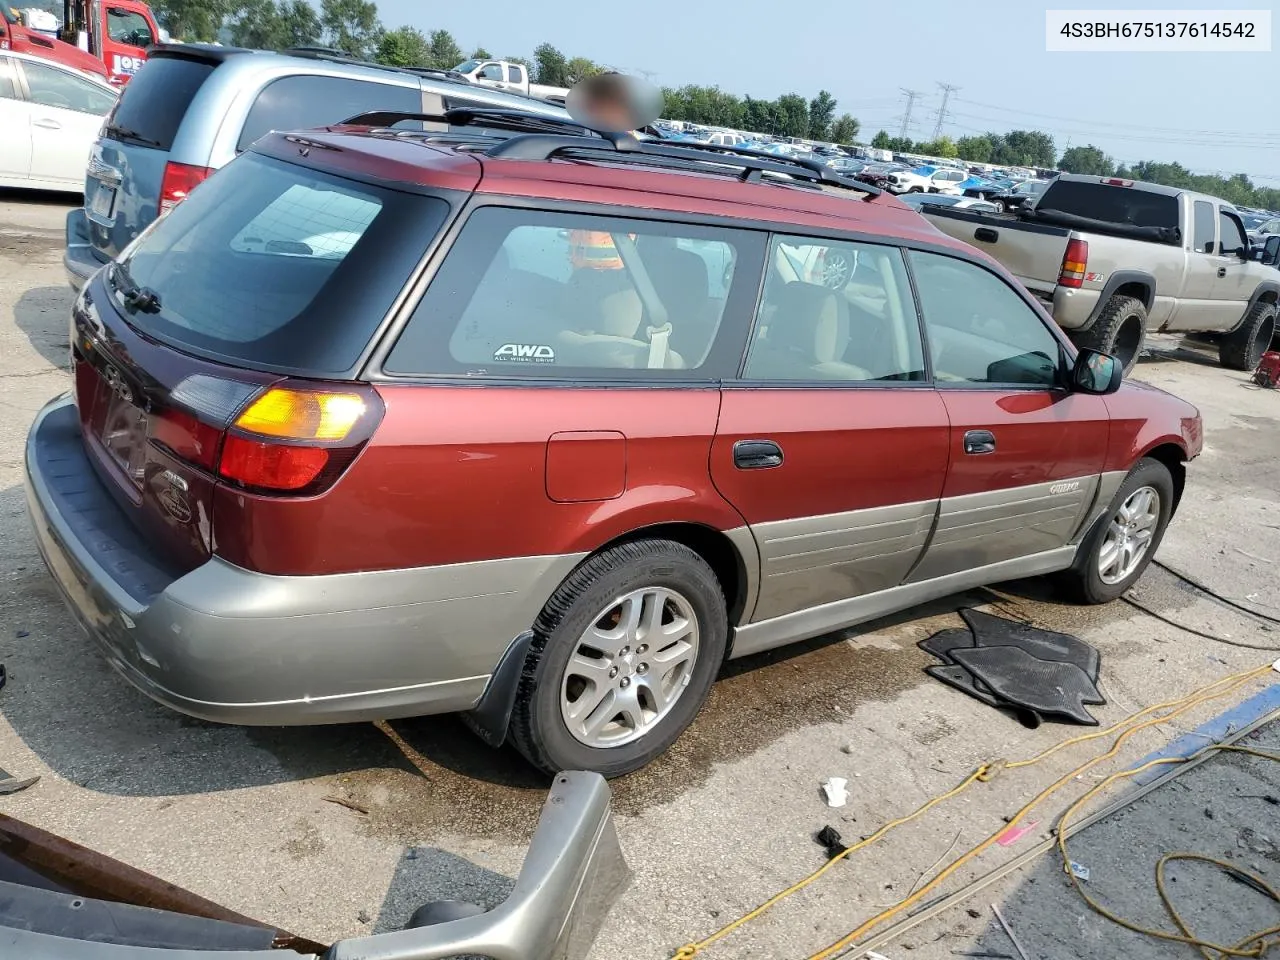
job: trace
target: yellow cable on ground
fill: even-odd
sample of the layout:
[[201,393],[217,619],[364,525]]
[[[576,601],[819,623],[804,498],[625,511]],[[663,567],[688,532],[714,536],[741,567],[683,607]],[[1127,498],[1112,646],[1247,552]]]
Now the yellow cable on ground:
[[[1143,926],[1123,918],[1097,903],[1081,884],[1080,880],[1069,868],[1070,860],[1066,842],[1068,823],[1078,810],[1092,798],[1118,780],[1127,779],[1159,765],[1190,762],[1212,752],[1235,752],[1280,762],[1280,754],[1232,745],[1210,744],[1190,756],[1159,758],[1134,768],[1110,775],[1075,801],[1063,814],[1058,825],[1058,846],[1065,870],[1073,886],[1088,906],[1101,916],[1124,928],[1153,938],[1195,946],[1207,960],[1214,960],[1209,951],[1217,951],[1221,956],[1250,957],[1263,957],[1268,949],[1280,941],[1267,942],[1266,938],[1280,933],[1280,926],[1261,931],[1232,946],[1220,945],[1194,936],[1170,899],[1164,880],[1164,865],[1173,860],[1190,860],[1204,862],[1247,876],[1280,905],[1280,894],[1259,877],[1224,861],[1192,853],[1179,852],[1166,855],[1158,862],[1156,869],[1157,889],[1168,913],[1183,934],[1179,935]],[[1246,944],[1262,941],[1255,947],[1246,949]]]
[[[1234,681],[1221,690],[1215,690],[1225,681],[1219,681],[1203,689],[1215,691],[1207,694],[1198,692],[1185,699],[1181,706],[1166,715],[1144,721],[1120,733],[1107,752],[1085,762],[1044,789],[1025,805],[1000,829],[949,865],[916,893],[866,921],[830,946],[810,956],[807,960],[826,960],[843,950],[870,930],[918,902],[963,866],[990,848],[1007,829],[1018,824],[1037,806],[1071,780],[1116,755],[1125,741],[1134,734],[1146,728],[1172,719],[1202,703],[1223,696],[1250,681],[1272,671],[1269,665],[1224,679]],[[1135,718],[1151,712],[1149,708],[1134,715]],[[1045,751],[1046,756],[1053,751]]]
[[982,765],[952,789],[930,800],[908,815],[890,822],[863,840],[830,859],[814,872],[703,939],[684,945],[673,954],[672,960],[690,960],[708,947],[762,914],[778,903],[813,883],[839,861],[878,841],[895,828],[911,822],[941,803],[956,796],[978,781],[988,782],[1003,770],[1028,766],[1038,763],[1065,747],[1104,737],[1154,712],[1175,707],[1170,713],[1144,722],[1121,733],[1109,751],[1079,767],[1039,794],[993,835],[960,858],[913,895],[867,921],[850,934],[809,960],[824,960],[851,943],[868,930],[916,903],[961,866],[991,846],[1001,834],[1024,818],[1031,809],[1071,779],[1100,762],[1114,756],[1127,738],[1142,729],[1166,722],[1204,702],[1224,696],[1272,669],[1270,665],[1222,678],[1185,697],[1146,708],[1107,728],[1061,742],[1030,758],[1010,763],[1002,761]]

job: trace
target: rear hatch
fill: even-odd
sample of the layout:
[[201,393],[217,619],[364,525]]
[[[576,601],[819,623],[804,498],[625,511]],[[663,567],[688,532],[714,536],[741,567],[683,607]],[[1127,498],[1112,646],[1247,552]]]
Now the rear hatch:
[[97,472],[119,505],[170,563],[191,570],[216,551],[212,531],[216,494],[229,488],[267,497],[314,497],[329,489],[358,455],[381,417],[381,403],[372,388],[353,382],[370,341],[449,211],[446,200],[351,180],[248,152],[214,175],[200,191],[150,227],[135,246],[88,284],[74,311],[75,394],[86,447]]
[[209,173],[201,165],[172,163],[170,153],[191,101],[227,54],[180,50],[157,50],[127,86],[105,122],[102,133],[92,149],[86,176],[85,205],[93,251],[103,263],[116,257],[160,212],[163,194],[184,194]]

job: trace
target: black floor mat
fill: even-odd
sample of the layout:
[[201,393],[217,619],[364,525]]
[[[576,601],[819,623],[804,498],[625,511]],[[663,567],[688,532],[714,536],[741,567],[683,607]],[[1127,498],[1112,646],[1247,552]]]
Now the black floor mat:
[[969,628],[943,630],[919,642],[919,647],[943,662],[926,668],[927,674],[991,706],[1008,711],[1027,727],[1038,726],[1042,718],[1092,725],[1098,724],[1083,705],[1106,703],[1097,687],[1101,659],[1097,650],[1074,636],[1044,630],[969,608],[959,611]]

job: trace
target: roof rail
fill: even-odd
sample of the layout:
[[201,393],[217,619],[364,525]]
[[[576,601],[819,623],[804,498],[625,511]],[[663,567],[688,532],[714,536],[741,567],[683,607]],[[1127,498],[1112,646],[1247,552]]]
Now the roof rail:
[[629,154],[682,161],[696,165],[712,164],[740,168],[743,181],[756,182],[762,180],[764,173],[780,174],[795,179],[853,190],[865,195],[869,201],[883,192],[878,188],[836,173],[818,161],[801,158],[784,157],[745,148],[693,143],[674,146],[667,143],[640,140],[628,134],[606,136],[602,139],[561,134],[530,133],[505,140],[486,151],[488,156],[532,160],[547,160],[564,153],[602,153]]
[[369,111],[341,121],[342,125],[389,127],[406,119],[460,126],[482,126],[522,133],[565,134],[594,143],[597,135],[587,127],[572,121],[537,115],[518,110],[495,108],[470,107],[449,109],[437,114],[394,111]]
[[338,49],[315,45],[300,45],[279,51],[282,55],[321,60],[431,77],[438,79],[467,82],[463,75],[451,70],[414,66],[399,66],[386,64],[354,57]]

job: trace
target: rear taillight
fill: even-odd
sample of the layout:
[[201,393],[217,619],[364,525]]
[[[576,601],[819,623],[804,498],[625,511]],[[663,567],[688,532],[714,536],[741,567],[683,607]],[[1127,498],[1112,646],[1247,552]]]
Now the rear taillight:
[[166,164],[163,176],[159,204],[159,214],[163,215],[188,197],[191,191],[211,175],[213,171],[208,168],[170,162]]
[[367,388],[326,389],[301,385],[284,384],[271,387],[240,412],[231,425],[223,442],[217,472],[223,479],[255,492],[314,494],[332,484],[353,461],[368,440],[384,412],[377,392]]
[[222,439],[222,431],[217,427],[206,423],[186,411],[169,407],[152,420],[151,439],[183,460],[211,471],[217,470],[219,446]]
[[1059,285],[1074,288],[1081,288],[1086,277],[1088,254],[1088,245],[1086,241],[1079,239],[1072,239],[1068,241],[1062,262],[1058,281]]

